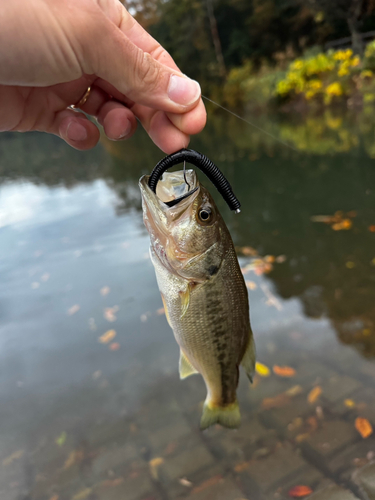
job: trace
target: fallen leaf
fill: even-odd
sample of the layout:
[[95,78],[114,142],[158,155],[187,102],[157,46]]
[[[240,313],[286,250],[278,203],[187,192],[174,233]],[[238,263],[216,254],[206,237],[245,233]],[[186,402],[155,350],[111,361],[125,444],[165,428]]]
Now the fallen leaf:
[[258,255],[258,252],[253,248],[249,246],[244,246],[246,247],[239,247],[238,250],[241,253],[246,256],[254,256]]
[[263,377],[267,377],[270,376],[270,369],[265,365],[259,362],[256,362],[255,369],[258,374]]
[[164,463],[164,459],[161,457],[157,457],[149,461],[150,472],[153,478],[156,480],[158,479],[158,468]]
[[165,310],[163,306],[162,308],[159,308],[156,312],[157,315],[161,315],[165,314]]
[[300,443],[310,437],[310,434],[308,433],[302,433],[304,434],[300,434],[296,436],[295,441],[298,443]]
[[255,282],[251,281],[247,281],[246,282],[245,281],[247,288],[251,290],[255,290],[257,288],[257,284]]
[[76,461],[76,452],[74,451],[72,451],[69,455],[64,464],[63,470],[64,469],[69,469]]
[[307,400],[311,404],[315,403],[322,393],[322,389],[320,386],[316,386],[309,392]]
[[369,436],[373,434],[373,429],[371,424],[367,419],[359,417],[357,417],[355,421],[355,427],[360,434],[364,439],[368,438]]
[[67,434],[64,430],[60,435],[55,441],[58,446],[63,446],[66,441],[67,437]]
[[312,416],[307,419],[307,422],[310,427],[310,431],[313,432],[318,428],[318,424],[317,419],[315,416]]
[[350,261],[349,261],[347,262],[346,262],[345,266],[349,269],[350,269],[354,268],[356,264],[354,262]]
[[81,491],[72,497],[72,500],[83,500],[87,498],[90,494],[92,492],[92,488],[85,488],[85,489]]
[[112,322],[116,321],[117,317],[116,317],[115,313],[118,312],[119,308],[118,306],[115,306],[111,308],[105,308],[104,312],[104,316],[107,321]]
[[109,330],[99,337],[98,341],[101,343],[106,344],[113,340],[116,336],[117,335],[116,331],[112,329],[113,330]]
[[103,296],[105,296],[109,294],[110,292],[110,288],[107,286],[105,286],[100,289],[100,294]]
[[80,310],[80,306],[77,304],[74,305],[68,309],[67,313],[68,315],[72,315],[76,313]]
[[368,228],[370,232],[374,232],[375,234],[375,225],[370,225],[372,226],[368,226],[370,227]]
[[278,263],[284,263],[287,259],[288,258],[284,255],[279,255],[281,256],[276,257],[275,261]]
[[346,399],[345,401],[344,399],[344,405],[349,408],[353,408],[355,407],[355,403],[354,401],[350,399]]
[[248,468],[250,463],[248,462],[241,462],[234,467],[234,471],[238,473],[243,471],[247,469]]
[[340,222],[336,223],[332,225],[332,229],[336,231],[343,230],[350,230],[353,224],[351,220],[349,219],[345,219]]
[[186,487],[192,487],[193,485],[193,483],[185,478],[180,478],[179,481],[180,484]]
[[273,368],[274,373],[279,376],[282,377],[294,377],[296,374],[296,372],[294,368],[287,366],[279,366],[275,365]]
[[218,483],[222,482],[223,479],[221,475],[216,475],[202,483],[193,489],[192,492],[193,495],[200,492],[205,490],[205,489],[214,485]]
[[310,487],[301,485],[298,485],[289,490],[288,495],[293,498],[301,498],[311,494],[313,491]]
[[112,351],[116,351],[120,349],[120,344],[116,342],[109,344],[109,349]]
[[13,453],[2,461],[2,465],[5,466],[9,465],[14,461],[20,459],[24,455],[25,451],[23,450],[19,450]]
[[296,396],[302,393],[303,392],[303,388],[299,385],[295,385],[287,390],[285,392],[286,395],[292,397]]
[[266,409],[277,408],[282,406],[290,402],[290,398],[287,394],[283,393],[275,397],[272,397],[263,399],[262,404],[262,408]]

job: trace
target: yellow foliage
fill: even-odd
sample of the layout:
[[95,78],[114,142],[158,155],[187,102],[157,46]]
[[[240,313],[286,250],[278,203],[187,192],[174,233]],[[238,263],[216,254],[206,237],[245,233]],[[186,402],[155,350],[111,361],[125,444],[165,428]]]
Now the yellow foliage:
[[333,83],[329,85],[326,89],[326,93],[331,96],[340,96],[344,94],[342,86],[339,82],[333,82]]

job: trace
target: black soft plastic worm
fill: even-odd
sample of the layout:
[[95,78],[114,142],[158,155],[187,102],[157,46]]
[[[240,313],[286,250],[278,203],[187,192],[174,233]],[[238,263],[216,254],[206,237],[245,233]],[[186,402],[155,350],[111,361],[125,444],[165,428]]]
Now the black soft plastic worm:
[[181,150],[165,157],[155,166],[149,178],[148,184],[151,190],[155,193],[157,184],[165,171],[175,165],[185,161],[197,167],[207,176],[217,189],[224,199],[231,210],[232,210],[239,214],[241,205],[233,192],[230,184],[216,165],[204,155],[194,150],[188,149],[181,149]]

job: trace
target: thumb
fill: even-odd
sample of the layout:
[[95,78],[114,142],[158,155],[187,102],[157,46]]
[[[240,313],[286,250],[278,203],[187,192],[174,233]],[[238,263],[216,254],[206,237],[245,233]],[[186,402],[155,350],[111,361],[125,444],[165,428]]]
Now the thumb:
[[94,74],[108,82],[134,102],[149,107],[173,113],[183,113],[195,107],[200,99],[201,91],[199,83],[185,76],[176,69],[162,64],[157,59],[171,60],[169,54],[153,39],[148,35],[153,44],[150,53],[135,45],[124,32],[103,14],[100,40],[96,44],[91,37],[85,45],[83,66],[86,73]]

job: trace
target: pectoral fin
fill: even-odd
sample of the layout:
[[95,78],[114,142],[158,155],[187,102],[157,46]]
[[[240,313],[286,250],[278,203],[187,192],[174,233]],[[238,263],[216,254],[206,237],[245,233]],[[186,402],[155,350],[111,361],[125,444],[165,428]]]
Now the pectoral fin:
[[180,379],[184,379],[190,376],[191,375],[199,373],[191,364],[182,350],[180,350],[179,371],[180,375]]
[[180,318],[182,319],[186,313],[188,309],[190,301],[190,286],[189,283],[184,291],[180,291],[179,293],[181,301],[181,314]]
[[250,331],[250,339],[246,350],[242,360],[241,364],[244,368],[249,379],[252,383],[252,377],[255,370],[255,366],[256,354],[255,345],[252,333]]

